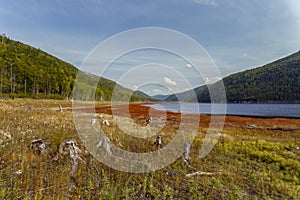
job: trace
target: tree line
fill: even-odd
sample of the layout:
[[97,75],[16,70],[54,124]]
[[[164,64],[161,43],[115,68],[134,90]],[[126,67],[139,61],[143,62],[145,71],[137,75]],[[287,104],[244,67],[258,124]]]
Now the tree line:
[[[213,84],[200,86],[192,90],[177,94],[170,95],[166,100],[173,101],[178,101],[176,100],[191,102],[211,102],[211,95],[210,91],[214,91],[214,94],[219,94],[220,87],[223,83],[224,85],[226,93],[227,102],[232,103],[300,103],[300,51],[291,55],[263,66],[230,75]],[[223,102],[222,98],[218,100],[218,96],[214,95],[214,100],[218,102]],[[193,92],[196,92],[197,99],[192,97]]]
[[[116,85],[113,81],[90,74],[82,72],[81,80],[77,81],[77,89],[78,93],[73,97],[71,92],[74,88],[75,80],[79,71],[76,67],[53,56],[41,50],[11,39],[4,34],[1,35],[0,52],[0,98],[7,97],[49,98],[64,99],[76,98],[86,100],[100,100],[107,101],[111,100],[112,93]],[[121,88],[116,98],[121,100],[129,97],[131,101],[145,100],[146,98],[126,88],[119,86]],[[95,84],[94,81],[99,81],[96,85],[96,92],[93,88]],[[91,96],[91,94],[95,94],[95,96]]]
[[66,98],[70,97],[74,82],[74,78],[77,73],[77,69],[73,66],[50,55],[43,51],[10,39],[7,37],[2,35],[0,47],[0,96],[21,97],[38,97],[42,98],[47,96],[49,97]]

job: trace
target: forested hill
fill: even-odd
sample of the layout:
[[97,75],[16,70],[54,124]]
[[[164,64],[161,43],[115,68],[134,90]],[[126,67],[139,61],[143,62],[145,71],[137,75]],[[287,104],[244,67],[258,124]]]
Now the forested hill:
[[[247,102],[266,103],[270,102],[279,103],[300,103],[300,51],[291,55],[273,62],[264,66],[248,70],[227,76],[223,80],[226,91],[227,101],[235,103],[243,103]],[[208,87],[215,91],[219,82],[211,85],[198,87],[193,90],[197,93],[198,102],[210,102]],[[187,92],[177,95],[180,99],[178,100],[192,101]],[[176,99],[175,95],[171,95],[165,100],[174,100]]]
[[[57,58],[43,51],[17,41],[12,40],[7,37],[2,36],[0,42],[0,98],[5,97],[19,97],[42,98],[54,98],[63,99],[70,98],[71,94],[78,71],[78,69],[72,65]],[[101,77],[96,91],[96,100],[111,100],[112,93],[116,83],[110,80]],[[97,76],[85,73],[81,73],[83,74],[80,84],[77,84],[78,90],[83,92],[75,97],[87,100],[95,98],[88,95],[93,88],[89,83],[89,81],[100,79]],[[125,99],[131,96],[132,91],[119,85],[117,97]],[[135,92],[131,97],[132,101],[139,101],[149,99]]]

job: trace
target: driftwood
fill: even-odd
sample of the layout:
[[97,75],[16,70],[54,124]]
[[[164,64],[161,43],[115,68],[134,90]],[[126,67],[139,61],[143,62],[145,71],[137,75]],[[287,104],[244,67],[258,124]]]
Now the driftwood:
[[100,114],[99,113],[98,118],[102,119],[100,118],[103,118],[103,114]]
[[51,150],[48,146],[47,142],[46,144],[42,139],[34,139],[36,140],[32,140],[31,143],[30,147],[33,151],[39,155],[42,154],[46,155],[49,154],[50,150]]
[[[271,128],[261,127],[263,126],[258,126],[254,124],[249,124],[244,128],[253,129],[260,129],[273,130],[288,131],[296,131],[300,130],[300,127],[295,127],[291,128],[285,127],[279,127],[275,126]],[[234,125],[228,124],[226,125],[228,126],[232,126]]]
[[79,161],[83,161],[83,160],[80,156],[81,151],[78,146],[76,140],[63,140],[61,144],[60,154],[65,156],[68,155],[70,156],[71,164],[72,164],[71,169],[69,174],[70,178],[69,189],[70,190],[77,187],[75,185],[75,180],[74,175],[78,170],[79,165]]
[[287,131],[291,131],[300,130],[300,127],[290,128],[276,127],[272,127],[274,128],[267,128],[267,130],[276,130]]
[[102,122],[102,125],[104,125],[110,126],[110,124],[108,120],[102,120],[101,124]]
[[161,147],[162,145],[162,136],[161,135],[157,135],[156,140],[154,144],[157,146],[155,147]]
[[79,161],[83,161],[79,154],[81,153],[81,151],[77,145],[77,144],[76,140],[63,140],[61,144],[61,154],[64,155],[68,155],[69,153],[72,165],[72,166],[71,170],[69,174],[71,176],[73,176],[76,171],[78,170],[79,162]]
[[172,176],[179,176],[189,178],[195,176],[208,176],[217,175],[221,175],[221,172],[208,172],[196,171],[198,172],[188,173],[190,174],[185,174],[185,175],[180,173],[174,172],[166,172],[167,175]]
[[298,147],[293,148],[291,147],[285,147],[286,152],[287,151],[296,152],[300,152],[300,148]]
[[63,112],[62,106],[59,102],[59,112]]
[[190,149],[192,144],[190,143],[186,143],[184,146],[184,151],[182,157],[182,158],[184,162],[187,166],[189,165],[190,155],[189,157],[190,151]]
[[149,115],[145,122],[146,124],[147,125],[151,123],[152,121],[152,117],[150,116]]
[[93,118],[91,121],[91,125],[95,125],[97,122],[96,118]]
[[247,127],[248,129],[252,129],[259,128],[254,124],[248,124]]
[[215,175],[219,175],[222,173],[220,172],[206,172],[198,171],[193,173],[187,174],[186,173],[185,177],[200,176],[206,176]]
[[103,136],[105,137],[102,137],[100,141],[98,143],[96,147],[98,148],[102,148],[110,155],[112,154],[111,150],[112,144],[111,146],[110,140],[107,136]]

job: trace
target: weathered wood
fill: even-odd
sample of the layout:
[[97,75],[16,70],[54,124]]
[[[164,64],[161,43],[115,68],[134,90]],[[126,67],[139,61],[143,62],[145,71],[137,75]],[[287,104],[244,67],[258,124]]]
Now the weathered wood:
[[247,127],[249,129],[254,129],[258,127],[254,124],[248,124]]
[[190,149],[192,144],[190,143],[186,143],[184,146],[184,151],[182,157],[182,158],[184,162],[187,166],[189,165],[190,155],[189,157],[190,151]]
[[110,126],[110,124],[108,120],[102,120],[101,124],[102,122],[102,125]]
[[267,130],[276,130],[287,131],[291,131],[300,130],[300,127],[290,128],[278,127],[275,127],[271,128],[267,128]]
[[145,122],[146,124],[147,125],[151,123],[152,121],[152,117],[150,116],[149,115]]
[[63,142],[62,140],[61,146],[60,153],[65,156],[68,155],[70,156],[72,166],[69,175],[72,176],[73,176],[78,169],[79,163],[79,161],[83,161],[81,157],[80,156],[81,151],[77,145],[77,144],[76,140],[64,140]]
[[96,118],[92,118],[91,123],[91,125],[95,125],[97,122]]
[[185,177],[200,176],[208,176],[215,175],[219,175],[222,173],[220,172],[206,172],[198,171],[193,173],[187,174],[186,173]]
[[59,112],[63,112],[63,109],[61,104],[59,102]]
[[30,147],[33,151],[39,155],[41,154],[48,155],[50,150],[51,149],[47,146],[49,145],[47,144],[41,139],[35,139],[31,141],[31,143]]
[[155,147],[161,147],[162,145],[162,136],[161,135],[157,135],[156,140],[154,144],[157,146]]
[[102,137],[100,141],[98,143],[96,147],[98,148],[102,148],[101,147],[110,155],[112,154],[111,150],[112,144],[111,146],[110,140],[107,136],[103,136],[105,137]]

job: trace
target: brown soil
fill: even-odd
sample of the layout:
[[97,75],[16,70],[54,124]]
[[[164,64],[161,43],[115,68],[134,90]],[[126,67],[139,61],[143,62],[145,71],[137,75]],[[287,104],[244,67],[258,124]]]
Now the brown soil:
[[[95,109],[96,113],[102,113],[112,115],[125,116],[129,114],[132,119],[138,121],[143,121],[148,118],[149,114],[153,117],[157,117],[166,116],[166,120],[175,124],[179,124],[182,116],[182,114],[168,111],[166,113],[163,111],[155,110],[149,107],[142,104],[128,104],[130,105],[119,104],[112,107],[109,105],[96,107]],[[225,126],[236,127],[246,127],[250,124],[254,124],[258,127],[263,128],[284,127],[288,127],[292,128],[296,127],[300,127],[300,119],[278,118],[264,118],[254,117],[232,116],[226,116],[225,121]],[[188,118],[192,121],[199,117],[200,119],[199,125],[204,128],[208,126],[211,120],[211,116],[207,115],[195,115],[189,114],[183,117]],[[83,109],[88,112],[92,112],[94,109]],[[218,118],[223,118],[223,116],[213,116]]]

